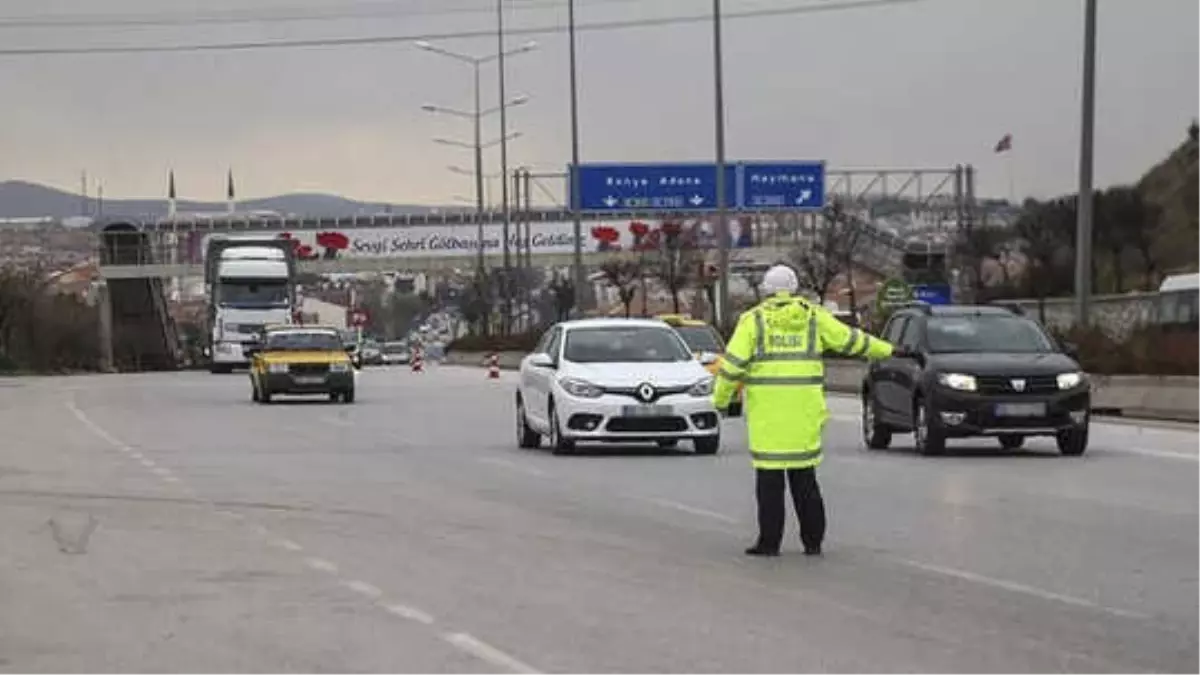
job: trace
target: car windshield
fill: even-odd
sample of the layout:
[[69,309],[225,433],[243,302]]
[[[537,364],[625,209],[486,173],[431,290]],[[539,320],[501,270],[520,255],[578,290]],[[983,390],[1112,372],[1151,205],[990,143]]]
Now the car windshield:
[[325,331],[287,331],[268,334],[266,342],[266,349],[270,351],[339,351],[344,348],[341,340],[337,334]]
[[696,326],[680,326],[675,328],[689,348],[694,352],[700,352],[721,353],[723,349],[716,331],[706,324]]
[[627,327],[577,328],[567,331],[564,358],[568,361],[583,363],[626,362],[674,362],[691,360],[693,356],[673,330],[667,327],[638,326]]
[[1054,345],[1044,331],[1033,321],[1013,316],[959,316],[930,318],[927,328],[927,340],[930,351],[936,353],[982,353],[986,352],[1017,353],[1043,353],[1055,351]]
[[390,343],[384,345],[382,349],[383,353],[388,354],[400,354],[407,351],[407,345],[400,343]]

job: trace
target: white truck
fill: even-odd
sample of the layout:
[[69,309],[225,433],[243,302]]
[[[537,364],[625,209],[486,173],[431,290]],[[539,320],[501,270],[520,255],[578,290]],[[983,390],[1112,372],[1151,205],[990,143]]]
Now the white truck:
[[289,325],[294,323],[296,304],[296,265],[291,243],[285,240],[265,239],[222,239],[209,241],[206,262],[206,278],[209,300],[208,313],[210,369],[212,373],[228,373],[239,367],[246,367],[250,364],[245,349],[259,340],[262,329],[269,325]]

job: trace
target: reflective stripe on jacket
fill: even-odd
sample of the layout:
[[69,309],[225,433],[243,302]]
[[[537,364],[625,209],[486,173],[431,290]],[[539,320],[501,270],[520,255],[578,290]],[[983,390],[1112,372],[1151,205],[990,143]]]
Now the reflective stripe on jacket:
[[744,413],[747,422],[750,450],[754,467],[764,469],[813,468],[822,462],[821,434],[828,416],[823,389],[824,380],[823,351],[834,351],[852,356],[874,359],[888,358],[893,351],[890,344],[840,322],[828,310],[786,293],[778,293],[742,314],[722,360],[713,396],[714,404],[721,410],[730,404],[738,383],[744,384]]

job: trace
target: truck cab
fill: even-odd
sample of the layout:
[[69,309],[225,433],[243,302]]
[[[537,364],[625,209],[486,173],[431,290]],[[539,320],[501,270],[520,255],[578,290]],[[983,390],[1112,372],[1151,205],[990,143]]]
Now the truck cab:
[[285,251],[273,246],[241,245],[222,248],[215,264],[210,292],[211,369],[213,373],[226,372],[249,365],[248,348],[259,343],[264,328],[269,325],[291,325],[295,303],[294,268]]

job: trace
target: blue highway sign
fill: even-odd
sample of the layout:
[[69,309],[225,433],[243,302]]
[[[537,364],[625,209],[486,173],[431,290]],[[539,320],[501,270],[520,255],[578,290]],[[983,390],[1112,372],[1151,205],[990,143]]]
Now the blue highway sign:
[[825,206],[825,168],[823,162],[800,162],[754,163],[742,163],[741,200],[738,207],[749,210],[766,209],[819,209]]
[[[700,211],[716,209],[716,168],[714,164],[696,163],[679,163],[675,164],[585,164],[578,167],[577,172],[580,188],[580,209],[586,211]],[[735,164],[726,166],[726,203],[729,208],[735,207],[737,183]]]
[[[581,164],[575,171],[579,184],[579,210],[597,212],[646,211],[716,211],[716,165],[707,163],[633,164]],[[726,164],[726,207],[731,210],[806,210],[823,208],[825,204],[825,171],[823,162],[740,162]]]

